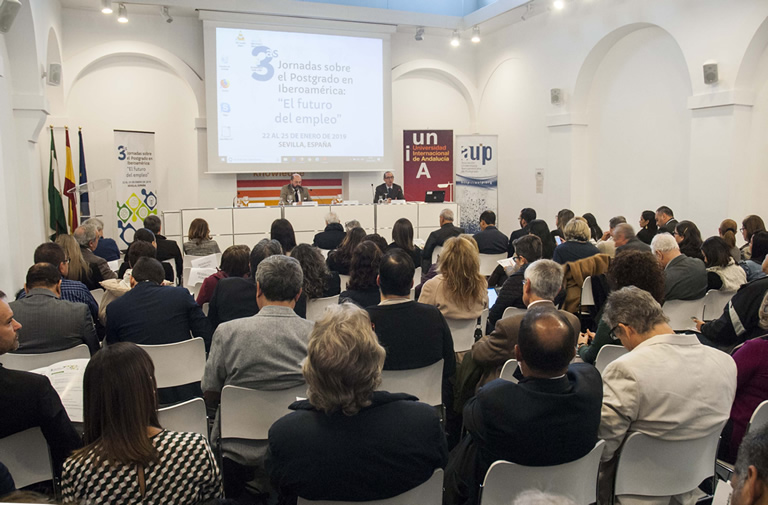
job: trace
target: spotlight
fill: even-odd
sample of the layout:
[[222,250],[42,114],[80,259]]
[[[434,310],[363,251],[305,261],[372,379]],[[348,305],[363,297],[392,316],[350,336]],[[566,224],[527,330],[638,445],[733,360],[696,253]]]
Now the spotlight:
[[122,23],[126,23],[130,20],[128,20],[127,10],[125,4],[121,3],[119,3],[118,18],[118,22]]
[[424,37],[424,27],[419,27],[415,35],[415,40],[418,41],[423,41]]
[[562,10],[565,6],[565,1],[563,0],[554,0],[553,5],[553,7],[557,10]]
[[458,47],[460,44],[460,35],[458,30],[454,30],[451,39],[450,44],[454,47]]
[[101,12],[105,14],[110,14],[113,12],[111,0],[101,0]]
[[168,6],[162,6],[161,8],[161,12],[162,16],[167,20],[165,21],[169,24],[173,22],[173,17],[170,15]]
[[479,43],[481,40],[480,35],[480,31],[479,26],[474,26],[473,29],[473,33],[471,39],[472,43]]

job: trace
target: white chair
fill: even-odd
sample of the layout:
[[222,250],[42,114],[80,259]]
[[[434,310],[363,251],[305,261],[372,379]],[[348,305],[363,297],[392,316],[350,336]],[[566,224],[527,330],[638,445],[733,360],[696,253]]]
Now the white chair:
[[35,427],[4,438],[0,439],[0,454],[2,454],[2,461],[8,469],[15,482],[16,487],[20,489],[29,485],[54,479],[48,445],[40,429]]
[[169,260],[164,260],[163,263],[167,263],[171,266],[173,273],[173,284],[177,286],[177,282],[178,274],[176,270],[176,264],[174,259],[167,259]]
[[522,492],[533,489],[566,496],[579,505],[585,505],[596,502],[598,469],[605,442],[600,439],[593,449],[585,456],[575,461],[559,465],[543,467],[530,467],[503,461],[495,461],[487,471],[481,491],[480,505],[508,505]]
[[209,302],[205,302],[202,307],[202,310],[205,316],[207,317],[209,312],[210,304]]
[[436,264],[438,260],[438,258],[441,253],[443,249],[443,246],[436,246],[433,250],[431,261],[431,264]]
[[415,300],[415,287],[412,287],[410,290],[409,295],[409,299],[411,300]]
[[422,271],[422,267],[418,265],[415,269],[413,279],[414,286],[418,286],[421,282]]
[[595,366],[600,373],[602,374],[607,365],[621,356],[629,352],[623,345],[612,345],[608,344],[601,347],[597,355],[595,362]]
[[507,307],[503,313],[502,318],[502,319],[505,318],[514,316],[519,314],[523,314],[524,315],[527,311],[527,309],[514,307]]
[[719,318],[727,304],[728,304],[735,293],[735,291],[729,291],[709,290],[704,297],[704,306],[702,320],[708,321]]
[[745,434],[749,432],[752,429],[756,429],[761,427],[768,423],[768,401],[764,401],[758,405],[752,415],[748,426]]
[[324,259],[327,259],[328,255],[330,251],[331,250],[323,249],[318,248]]
[[362,502],[350,502],[327,500],[312,501],[299,497],[297,501],[297,505],[350,505],[354,504],[369,505],[441,505],[443,492],[443,469],[436,469],[430,479],[416,487],[406,492],[391,498],[379,500],[373,500]]
[[624,442],[617,464],[614,489],[614,496],[626,495],[664,497],[686,493],[698,487],[702,481],[714,475],[717,448],[724,421],[710,434],[699,439],[676,441],[660,440],[638,432],[631,433]]
[[469,350],[475,342],[475,329],[477,326],[477,319],[456,319],[446,318],[446,321],[450,329],[454,345],[454,352],[460,352]]
[[206,356],[205,351],[205,345],[203,339],[198,337],[176,343],[155,345],[138,345],[148,353],[154,364],[156,382],[158,388],[172,387],[201,381],[204,372]]
[[662,307],[663,311],[670,319],[670,325],[674,331],[678,331],[693,330],[695,326],[691,318],[693,317],[700,318],[702,317],[704,306],[704,298],[696,300],[676,300],[666,301]]
[[347,285],[350,280],[350,276],[348,275],[339,274],[340,282],[340,289],[342,292],[346,290],[347,289]]
[[8,353],[0,355],[0,364],[9,369],[24,371],[28,371],[49,366],[64,361],[75,359],[90,359],[90,353],[87,344],[81,344],[74,347],[60,351],[38,354],[30,354]]
[[[203,256],[183,255],[183,268],[189,268],[193,267],[192,262],[206,257],[211,255]],[[218,267],[220,265],[222,253],[215,253],[216,257],[216,262],[215,267]]]
[[100,305],[104,295],[105,291],[101,288],[97,288],[90,291],[91,294],[96,302],[97,305]]
[[221,438],[226,439],[234,438],[250,440],[267,440],[269,428],[279,419],[290,412],[288,407],[298,398],[306,398],[306,385],[299,386],[281,390],[256,390],[228,385],[223,388],[221,398],[220,416]]
[[480,270],[480,274],[487,277],[491,275],[498,265],[497,261],[502,260],[507,258],[507,253],[495,254],[482,254],[482,252],[479,256]]
[[442,405],[442,379],[444,362],[442,359],[433,364],[422,368],[401,370],[383,370],[381,383],[379,390],[387,391],[392,393],[399,392],[411,394],[417,397],[421,401],[430,405]]
[[185,402],[159,409],[158,415],[161,426],[172,431],[197,433],[203,435],[208,439],[208,428],[207,415],[205,403],[202,398],[195,398]]
[[518,379],[514,375],[514,374],[518,367],[518,363],[516,359],[510,359],[505,362],[502,368],[500,375],[500,378],[514,383],[518,383]]
[[583,310],[587,307],[593,307],[595,303],[592,287],[591,276],[587,276],[583,282],[580,303],[580,313],[589,314],[589,310]]
[[327,307],[338,304],[339,299],[339,295],[332,296],[307,300],[306,319],[310,321],[317,321],[322,317]]
[[485,330],[487,325],[489,311],[488,307],[482,311],[480,318],[480,327],[483,334],[483,335],[487,334]]

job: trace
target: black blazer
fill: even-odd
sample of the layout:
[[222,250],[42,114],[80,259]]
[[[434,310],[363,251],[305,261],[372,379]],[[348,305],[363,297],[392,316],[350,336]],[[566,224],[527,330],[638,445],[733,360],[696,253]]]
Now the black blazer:
[[[236,319],[253,316],[259,311],[256,299],[256,285],[251,278],[225,278],[220,280],[215,287],[209,306],[208,319],[214,331],[222,323]],[[306,319],[306,296],[302,294],[294,309],[295,313],[301,317]]]
[[392,189],[388,191],[385,182],[376,187],[374,197],[373,203],[377,203],[380,195],[385,201],[390,198],[394,200],[400,200],[404,199],[402,187],[396,184],[392,184]]
[[447,222],[440,228],[430,233],[424,247],[422,254],[422,272],[426,272],[429,268],[432,262],[432,254],[435,247],[442,246],[447,239],[464,233],[464,229],[459,227],[454,226],[452,222]]
[[181,251],[176,241],[167,239],[164,235],[156,234],[157,254],[157,259],[162,262],[166,260],[173,259],[175,264],[175,269],[179,283],[181,283],[183,272],[183,260]]
[[499,254],[508,252],[509,241],[507,237],[494,226],[490,225],[486,227],[486,229],[476,233],[473,237],[477,243],[480,254]]
[[321,249],[330,250],[336,249],[345,237],[346,233],[340,223],[331,223],[326,226],[323,232],[318,233],[314,236],[313,245]]

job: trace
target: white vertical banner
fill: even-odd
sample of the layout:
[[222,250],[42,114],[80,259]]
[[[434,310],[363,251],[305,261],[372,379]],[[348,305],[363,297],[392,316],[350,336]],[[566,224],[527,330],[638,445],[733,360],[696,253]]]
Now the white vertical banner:
[[135,231],[143,227],[143,220],[150,214],[157,214],[158,203],[156,195],[154,132],[142,132],[136,131],[114,130],[114,154],[117,160],[114,180],[116,184],[117,224],[118,228],[118,247],[123,248],[132,242]]
[[455,163],[455,200],[460,206],[461,227],[468,233],[473,234],[479,232],[479,215],[488,209],[497,212],[498,204],[498,172],[497,135],[457,135],[455,139],[454,159]]

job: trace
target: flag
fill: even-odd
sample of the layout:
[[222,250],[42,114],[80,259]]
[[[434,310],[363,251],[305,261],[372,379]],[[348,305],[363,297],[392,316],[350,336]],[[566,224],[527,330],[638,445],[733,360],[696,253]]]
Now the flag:
[[55,183],[57,178],[55,172],[58,168],[57,157],[55,147],[53,131],[53,127],[51,127],[51,140],[50,153],[49,174],[48,187],[49,217],[50,227],[54,232],[53,239],[60,234],[67,234],[67,224],[61,195]]
[[77,211],[77,195],[72,191],[76,186],[75,181],[69,135],[68,129],[66,129],[66,166],[64,188],[64,197],[69,200],[68,211],[68,222],[70,229],[70,233],[73,233],[78,224]]
[[[82,185],[87,183],[86,163],[85,162],[83,140],[81,128],[78,132],[79,140],[79,184]],[[81,194],[80,202],[81,206],[81,217],[90,216],[89,201],[89,196],[87,192]]]

